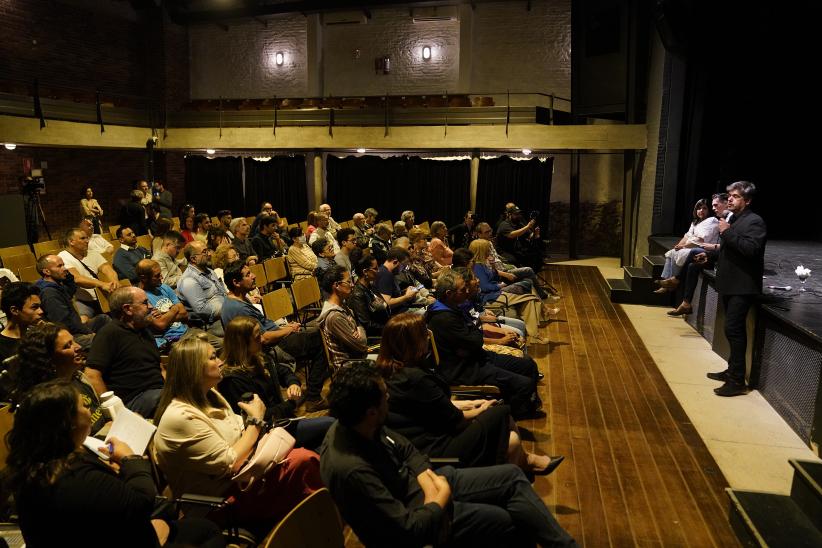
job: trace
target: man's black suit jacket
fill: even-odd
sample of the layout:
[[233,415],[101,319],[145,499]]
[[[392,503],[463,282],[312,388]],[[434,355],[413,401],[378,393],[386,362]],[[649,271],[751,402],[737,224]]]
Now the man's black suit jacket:
[[716,290],[723,295],[743,295],[760,294],[762,289],[762,278],[764,271],[764,257],[767,233],[766,226],[762,218],[747,207],[743,212],[731,219],[731,226],[720,235],[721,243],[718,263],[716,271]]

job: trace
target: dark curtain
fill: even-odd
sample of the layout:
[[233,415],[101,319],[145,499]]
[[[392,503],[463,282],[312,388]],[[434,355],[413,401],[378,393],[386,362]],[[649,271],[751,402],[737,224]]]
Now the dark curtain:
[[548,218],[553,166],[553,157],[543,162],[536,158],[529,160],[515,160],[505,156],[496,158],[480,160],[478,176],[476,212],[480,219],[490,223],[493,229],[507,202],[513,202],[523,210],[523,218],[527,220],[531,211],[540,211],[538,223],[542,226],[548,226]]
[[[197,212],[205,212],[211,215],[222,209],[230,209],[235,215],[244,209],[243,199],[241,158],[235,157],[219,157],[210,159],[202,156],[188,155],[185,160],[185,183],[186,195],[188,202],[194,205]],[[173,211],[174,216],[179,212]]]
[[449,225],[460,221],[470,206],[470,160],[428,160],[417,157],[402,156],[383,158],[375,156],[350,157],[340,158],[328,155],[326,165],[327,187],[327,202],[333,206],[334,217],[338,220],[347,219],[369,207],[377,208],[381,219],[390,219],[397,222],[403,210],[413,210],[417,222],[442,220]]
[[[265,162],[256,161],[251,158],[245,158],[246,197],[244,210],[246,215],[256,215],[260,210],[260,206],[263,201],[270,202],[279,215],[287,217],[292,223],[304,220],[308,212],[308,192],[306,184],[306,176],[305,157],[301,155],[295,156],[276,156]],[[334,215],[338,218],[335,210]]]

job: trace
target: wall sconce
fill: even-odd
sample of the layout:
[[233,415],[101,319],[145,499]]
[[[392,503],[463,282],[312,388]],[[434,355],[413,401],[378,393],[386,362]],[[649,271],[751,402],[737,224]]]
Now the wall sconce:
[[5,143],[4,146],[7,150],[12,151],[16,149],[16,144],[12,143]]
[[275,62],[277,66],[282,66],[284,62],[284,56],[283,52],[277,52],[275,55]]
[[364,154],[366,151],[366,149],[361,147],[356,149],[356,152],[360,154]]
[[216,152],[216,150],[214,149],[206,149],[206,153],[209,155],[214,155]]
[[422,56],[423,60],[427,60],[426,61],[431,59],[431,47],[429,46],[423,46],[422,51]]

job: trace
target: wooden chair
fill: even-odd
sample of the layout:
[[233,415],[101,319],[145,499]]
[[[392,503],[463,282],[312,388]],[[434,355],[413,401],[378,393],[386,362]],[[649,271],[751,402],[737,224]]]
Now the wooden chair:
[[248,268],[254,275],[256,279],[256,284],[259,289],[261,293],[265,293],[267,289],[268,282],[265,269],[263,265],[258,263]]
[[151,252],[152,250],[152,241],[153,239],[151,235],[143,235],[137,237],[137,246],[142,247],[146,249]]
[[[110,306],[107,293],[99,288],[95,288],[95,293],[99,301],[102,312],[106,313],[110,312]],[[131,282],[127,279],[122,279],[124,280],[119,280],[120,287],[131,286]]]
[[303,325],[309,314],[318,315],[321,309],[318,305],[322,299],[320,289],[316,278],[312,277],[306,277],[293,282],[291,289],[298,317]]
[[51,240],[49,241],[36,243],[33,245],[34,249],[34,257],[40,257],[49,253],[58,252],[63,249],[58,240]]
[[110,233],[103,233],[102,232],[101,237],[107,241],[111,242],[113,239]]
[[299,223],[298,223],[300,228],[304,231],[307,229],[308,223],[307,221],[303,221]]
[[268,284],[279,283],[284,287],[287,285],[292,283],[289,277],[287,265],[287,261],[285,257],[274,257],[267,260],[262,263],[265,270],[265,274]]
[[8,269],[17,274],[22,267],[35,266],[36,262],[35,256],[29,251],[23,254],[3,257],[3,267]]
[[301,502],[279,523],[275,527],[259,546],[263,548],[292,548],[298,546],[316,548],[342,548],[345,544],[342,521],[330,493],[327,488],[321,488],[310,495]]
[[276,321],[282,318],[286,318],[294,313],[294,309],[289,290],[282,288],[266,293],[262,298],[262,304],[266,317],[272,321]]
[[256,216],[248,216],[250,217],[246,217],[246,220],[249,225],[252,225],[254,221],[256,218]]
[[171,219],[173,224],[174,230],[179,232],[180,230],[180,218],[178,217],[172,217]]
[[[451,385],[452,395],[458,398],[473,398],[477,397],[494,398],[499,398],[501,392],[497,386],[489,385]],[[428,332],[431,349],[435,365],[439,367],[440,359],[433,333],[429,328]]]
[[112,225],[109,227],[109,231],[113,241],[117,239],[116,232],[120,225]]
[[8,454],[8,448],[5,442],[7,433],[10,432],[13,426],[14,416],[11,411],[11,404],[3,404],[0,408],[0,440],[3,440],[0,444],[0,472],[6,467],[6,461]]
[[19,272],[18,277],[21,281],[26,282],[33,283],[40,279],[41,276],[37,270],[36,266],[26,266],[20,268]]
[[22,245],[0,248],[0,259],[3,259],[5,262],[6,257],[16,256],[28,253],[32,251],[29,245],[25,244],[26,245]]
[[427,235],[430,235],[430,226],[428,221],[423,222],[417,225],[420,230]]

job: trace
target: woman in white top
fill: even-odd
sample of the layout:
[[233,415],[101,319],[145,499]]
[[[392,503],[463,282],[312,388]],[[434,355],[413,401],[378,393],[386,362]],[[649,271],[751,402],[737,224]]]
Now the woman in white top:
[[655,291],[662,294],[676,287],[672,282],[685,264],[689,255],[695,250],[705,244],[716,244],[719,240],[718,219],[711,214],[706,199],[700,199],[693,208],[693,218],[690,228],[675,246],[665,254],[666,259],[662,274],[662,280],[657,282],[663,287]]
[[226,510],[213,512],[209,517],[221,524],[238,525],[259,532],[266,532],[304,498],[322,486],[319,470],[319,457],[315,452],[300,448],[292,449],[284,461],[272,467],[265,475],[264,481],[257,482],[244,491],[233,478],[252,455],[258,440],[265,429],[265,406],[256,393],[250,402],[238,404],[247,415],[246,420],[233,412],[230,406],[215,388],[222,378],[222,362],[211,345],[203,338],[193,336],[177,342],[170,355],[166,380],[155,418],[158,428],[154,438],[153,452],[176,497],[186,493],[225,497],[234,496],[236,501]]
[[101,219],[103,215],[103,210],[96,199],[94,197],[92,187],[86,187],[84,190],[84,198],[81,199],[81,206],[84,216],[91,216],[94,218],[93,225],[93,232],[97,234],[101,234],[102,227],[101,223]]

